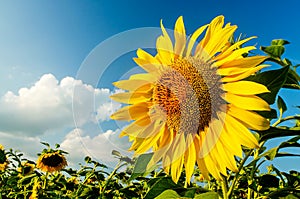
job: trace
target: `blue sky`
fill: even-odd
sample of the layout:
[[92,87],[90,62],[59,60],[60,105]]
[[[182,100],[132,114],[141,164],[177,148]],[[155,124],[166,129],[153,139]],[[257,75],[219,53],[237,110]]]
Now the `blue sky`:
[[[97,153],[92,149],[92,145],[101,143],[106,146],[103,140],[108,137],[116,143],[120,142],[117,137],[118,129],[111,129],[111,123],[105,114],[117,108],[119,104],[111,104],[107,97],[113,92],[112,82],[135,71],[134,64],[131,58],[136,54],[132,52],[128,52],[114,60],[101,78],[92,80],[87,78],[99,75],[93,71],[88,71],[83,75],[84,70],[97,47],[107,40],[114,41],[114,36],[128,30],[146,27],[152,27],[157,28],[161,18],[166,28],[172,29],[178,16],[183,16],[188,35],[192,33],[196,28],[209,22],[215,17],[221,14],[225,16],[226,21],[239,26],[236,35],[242,33],[248,36],[259,36],[253,42],[260,46],[266,46],[274,39],[282,38],[291,42],[284,56],[291,59],[295,64],[300,63],[299,39],[300,29],[297,21],[300,17],[298,9],[300,5],[298,1],[245,1],[219,1],[215,0],[205,1],[136,1],[107,1],[35,0],[21,1],[14,0],[10,1],[0,1],[0,85],[0,99],[11,100],[4,105],[12,105],[18,103],[27,107],[20,109],[5,107],[0,116],[3,122],[0,131],[1,140],[8,147],[18,146],[22,151],[27,151],[31,158],[40,148],[38,141],[45,140],[53,143],[61,141],[67,150],[74,150],[69,146],[75,143],[85,144],[81,152],[75,150],[79,154],[71,156],[75,160],[79,160],[81,156],[91,153],[100,159],[110,153],[110,147],[105,149],[107,153]],[[71,89],[70,84],[77,84],[78,102],[74,103],[69,100]],[[75,115],[76,126],[69,109],[75,106],[79,114]],[[298,105],[283,93],[283,98],[291,105]],[[278,163],[286,168],[291,168],[297,164],[289,165],[283,162]],[[155,30],[147,42],[155,42]],[[85,110],[81,102],[92,103]],[[95,114],[91,117],[86,110],[94,110]],[[139,44],[140,36],[131,42]],[[84,76],[81,82],[74,79]],[[51,108],[53,113],[45,110]],[[120,50],[124,43],[120,42]],[[98,136],[99,132],[106,136]],[[36,100],[29,100],[34,96]],[[57,106],[56,100],[61,103]],[[40,125],[34,126],[35,122]]]

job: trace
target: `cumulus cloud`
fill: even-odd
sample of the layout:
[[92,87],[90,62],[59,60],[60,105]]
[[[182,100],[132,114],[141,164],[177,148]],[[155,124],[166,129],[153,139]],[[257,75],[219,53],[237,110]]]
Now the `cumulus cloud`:
[[127,151],[130,144],[126,138],[122,138],[122,139],[118,137],[119,133],[119,130],[114,131],[110,130],[107,131],[94,137],[86,134],[83,129],[76,128],[67,134],[64,140],[61,144],[61,147],[63,150],[71,152],[69,155],[69,159],[71,160],[71,165],[75,163],[82,162],[85,156],[90,156],[100,162],[104,163],[108,166],[113,167],[117,160],[111,154],[112,150],[116,150],[120,152],[124,155],[130,156],[132,154]]
[[36,137],[24,137],[12,135],[4,132],[0,132],[1,142],[5,149],[9,149],[11,148],[18,151],[22,152],[24,155],[23,157],[27,158],[33,161],[35,161],[37,158],[37,153],[42,151],[42,150],[44,146],[39,143],[41,142],[40,138]]
[[110,114],[120,107],[120,104],[111,101],[109,97],[113,92],[105,88],[95,88],[71,77],[64,77],[61,81],[57,80],[55,76],[51,74],[45,74],[32,86],[28,88],[21,88],[17,94],[9,91],[0,99],[0,130],[4,132],[16,133],[28,136],[35,136],[40,135],[49,130],[55,130],[70,127],[68,128],[80,127],[89,122],[93,122],[95,123],[108,120]]

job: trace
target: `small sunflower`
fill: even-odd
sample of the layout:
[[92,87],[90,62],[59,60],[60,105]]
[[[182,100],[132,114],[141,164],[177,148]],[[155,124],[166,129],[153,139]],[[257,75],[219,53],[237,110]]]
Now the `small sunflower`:
[[45,172],[49,172],[51,173],[53,172],[62,170],[66,165],[67,167],[67,162],[65,156],[59,151],[49,151],[42,153],[39,157],[37,161],[36,167],[40,169]]
[[4,148],[0,143],[0,171],[5,171],[6,167],[7,169],[8,163],[9,163],[5,154]]
[[[229,42],[238,26],[229,24],[224,25],[224,16],[218,16],[207,25],[200,27],[187,39],[182,16],[177,19],[174,31],[174,43],[161,22],[162,35],[158,37],[156,44],[157,54],[153,56],[141,49],[137,49],[137,57],[133,60],[148,73],[132,75],[128,80],[122,80],[114,83],[115,87],[129,91],[112,95],[112,99],[129,105],[122,108],[113,114],[111,118],[117,120],[135,120],[121,132],[121,136],[128,136],[133,143],[130,150],[134,150],[136,155],[152,150],[154,153],[148,165],[148,169],[161,160],[164,170],[172,176],[173,181],[178,182],[181,172],[185,167],[186,180],[189,184],[196,162],[204,178],[209,179],[209,174],[220,181],[223,175],[227,176],[227,169],[237,171],[235,156],[242,157],[242,145],[251,148],[258,147],[258,142],[250,130],[264,130],[269,128],[269,121],[255,111],[270,111],[269,104],[256,95],[269,92],[265,85],[245,80],[245,78],[267,66],[260,64],[268,57],[262,56],[245,56],[254,46],[240,47],[254,37],[241,40],[233,44]],[[203,37],[197,44],[198,37],[206,31]]]
[[34,167],[35,169],[35,164],[29,163],[31,162],[25,161],[27,162],[22,162],[21,165],[17,170],[20,174],[20,176],[24,176],[29,175],[32,173],[33,173]]

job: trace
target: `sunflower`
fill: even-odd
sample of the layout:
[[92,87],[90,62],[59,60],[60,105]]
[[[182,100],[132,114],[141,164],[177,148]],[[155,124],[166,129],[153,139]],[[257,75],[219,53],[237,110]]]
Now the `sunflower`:
[[5,169],[6,169],[8,165],[8,161],[6,156],[5,153],[4,148],[0,143],[0,171],[5,171]]
[[38,159],[37,162],[36,167],[40,169],[45,172],[53,172],[62,170],[66,165],[67,167],[67,162],[65,156],[59,151],[48,151],[46,152],[41,154]]
[[[222,180],[222,174],[226,176],[228,170],[237,171],[235,156],[242,157],[242,145],[249,148],[258,147],[258,141],[250,130],[264,130],[269,128],[269,121],[257,113],[257,111],[270,111],[269,104],[256,95],[269,92],[265,85],[245,80],[245,78],[267,66],[260,64],[268,57],[262,56],[245,56],[249,51],[254,50],[254,46],[241,47],[253,37],[241,40],[233,44],[229,42],[238,26],[229,24],[224,25],[224,16],[218,16],[209,23],[196,30],[191,36],[187,38],[183,18],[179,17],[175,23],[174,36],[174,43],[161,22],[162,35],[157,38],[156,46],[157,54],[153,56],[141,49],[137,49],[137,57],[133,60],[148,73],[134,74],[127,80],[122,80],[114,83],[115,86],[128,92],[115,94],[110,97],[114,100],[123,103],[129,104],[111,115],[112,119],[134,121],[124,129],[119,136],[128,136],[133,143],[129,150],[134,150],[136,155],[142,154],[150,150],[154,152],[152,158],[148,164],[148,169],[161,161],[165,172],[171,175],[174,182],[178,182],[180,175],[185,167],[186,180],[189,184],[196,162],[204,178],[209,179],[209,173],[218,180]],[[202,33],[205,33],[201,40],[199,37]]]
[[25,176],[30,174],[33,173],[34,167],[35,169],[35,164],[29,163],[31,162],[25,161],[27,162],[22,162],[21,165],[17,170],[20,174],[20,176]]

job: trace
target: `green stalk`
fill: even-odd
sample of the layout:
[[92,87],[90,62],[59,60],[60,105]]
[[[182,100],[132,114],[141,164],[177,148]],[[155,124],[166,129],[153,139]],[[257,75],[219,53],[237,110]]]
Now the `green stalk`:
[[230,198],[232,194],[233,190],[235,187],[235,185],[238,179],[240,172],[242,169],[246,161],[250,156],[250,155],[253,151],[254,150],[250,150],[249,153],[247,153],[243,160],[241,162],[238,168],[238,171],[234,177],[232,184],[230,187],[230,188],[227,194],[228,196],[228,198]]
[[99,188],[101,189],[100,191],[101,198],[104,197],[104,193],[108,184],[109,184],[111,180],[117,171],[118,170],[123,166],[127,164],[126,163],[122,164],[121,163],[122,161],[120,160],[113,171],[108,177],[105,182],[105,184],[102,189],[101,188],[101,187]]
[[228,199],[228,186],[227,182],[228,184],[226,177],[222,176],[223,179],[221,183],[222,183],[222,187],[223,199]]
[[47,185],[48,180],[47,182],[48,174],[48,170],[45,175],[44,183],[43,188],[44,189],[46,189]]

